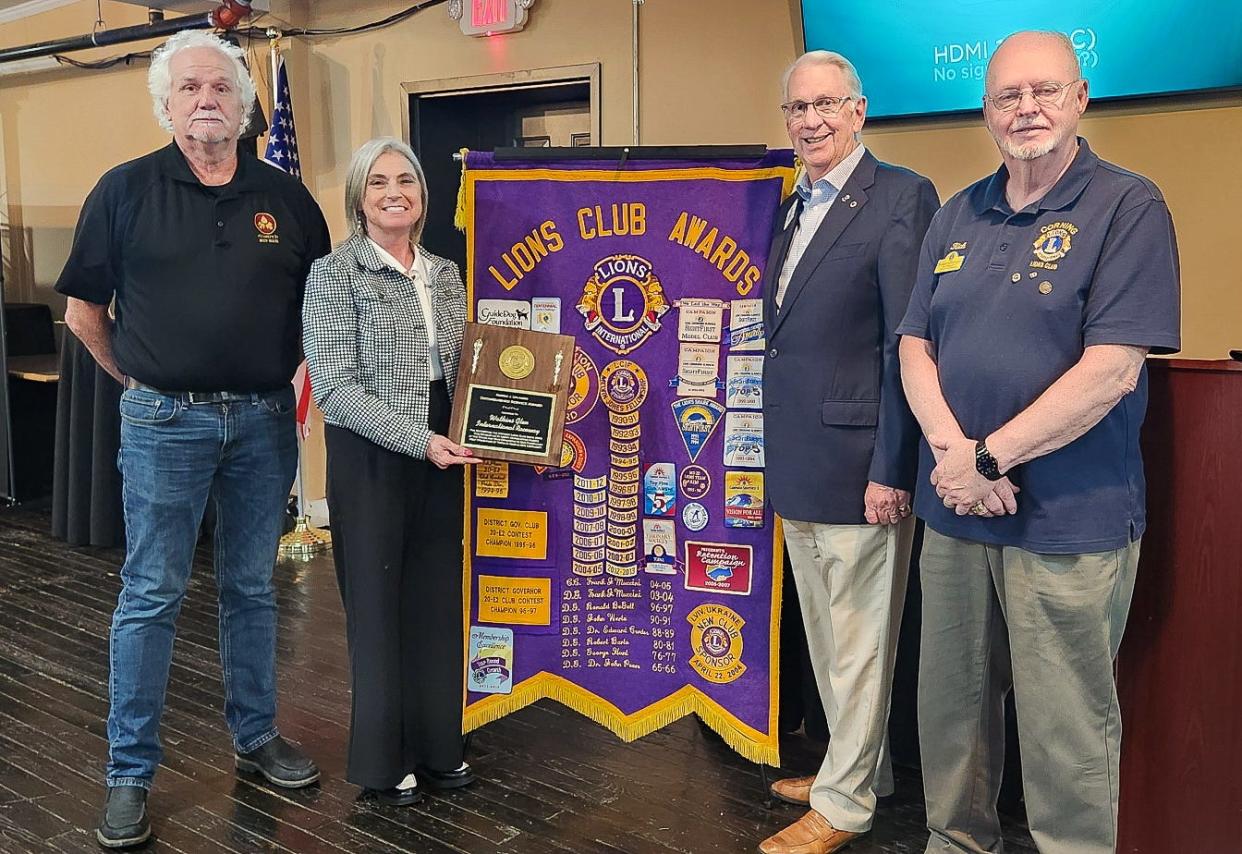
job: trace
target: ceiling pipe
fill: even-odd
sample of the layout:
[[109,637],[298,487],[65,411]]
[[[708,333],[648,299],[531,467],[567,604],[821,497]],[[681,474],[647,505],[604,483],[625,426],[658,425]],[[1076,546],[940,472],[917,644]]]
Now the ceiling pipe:
[[147,24],[104,30],[85,35],[0,49],[0,63],[29,59],[80,50],[152,39],[170,35],[183,30],[198,29],[230,29],[251,13],[251,0],[224,0],[215,11],[159,21],[153,21]]

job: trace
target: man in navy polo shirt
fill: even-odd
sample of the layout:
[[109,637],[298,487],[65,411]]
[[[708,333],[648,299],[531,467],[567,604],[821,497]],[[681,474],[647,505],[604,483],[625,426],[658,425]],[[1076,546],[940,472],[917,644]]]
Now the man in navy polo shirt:
[[1100,854],[1115,851],[1121,723],[1112,669],[1128,613],[1146,515],[1139,433],[1147,402],[1145,354],[1175,352],[1179,346],[1179,269],[1172,221],[1160,191],[1150,181],[1099,159],[1075,132],[1089,96],[1070,42],[1059,33],[1025,32],[1008,37],[990,59],[983,116],[1004,160],[998,172],[957,194],[939,211],[924,241],[916,287],[902,326],[901,361],[907,397],[924,433],[915,512],[928,523],[921,563],[923,602],[919,719],[930,838],[926,852],[1000,852],[1003,846],[996,810],[1004,747],[1004,696],[1015,690],[1029,828],[1042,854]]
[[251,157],[238,157],[237,140],[255,93],[242,50],[208,33],[177,33],[153,57],[148,79],[156,116],[174,138],[167,147],[108,171],[84,203],[72,249],[56,288],[69,297],[65,320],[103,368],[126,386],[120,402],[123,489],[127,550],[110,638],[107,797],[96,840],[107,849],[140,844],[151,834],[145,799],[162,756],[159,734],[178,614],[188,581],[200,522],[209,501],[215,513],[214,550],[219,596],[219,641],[227,722],[232,733],[237,767],[288,789],[309,785],[319,777],[316,766],[280,736],[276,727],[276,601],[271,579],[277,543],[297,459],[291,380],[299,358],[302,295],[310,264],[331,249],[322,213],[300,181]]

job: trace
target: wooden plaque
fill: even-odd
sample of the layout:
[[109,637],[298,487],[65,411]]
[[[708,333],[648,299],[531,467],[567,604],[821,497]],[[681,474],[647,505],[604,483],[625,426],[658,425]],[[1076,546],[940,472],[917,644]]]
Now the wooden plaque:
[[575,340],[573,336],[467,322],[465,327],[450,426],[450,438],[485,459],[559,467]]

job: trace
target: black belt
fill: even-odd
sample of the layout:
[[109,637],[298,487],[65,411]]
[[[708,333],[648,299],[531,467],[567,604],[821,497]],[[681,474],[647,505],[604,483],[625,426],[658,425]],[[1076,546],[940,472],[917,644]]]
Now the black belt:
[[169,391],[156,388],[140,382],[131,377],[127,377],[125,385],[127,389],[142,390],[166,396],[177,398],[191,405],[208,404],[216,404],[232,402],[255,402],[268,395],[254,392],[233,392],[227,391],[209,392],[187,391]]

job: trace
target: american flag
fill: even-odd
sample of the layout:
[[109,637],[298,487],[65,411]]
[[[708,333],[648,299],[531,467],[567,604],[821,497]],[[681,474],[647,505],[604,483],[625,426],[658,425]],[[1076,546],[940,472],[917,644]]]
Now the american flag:
[[266,162],[301,179],[300,161],[286,67],[284,57],[279,57],[275,90],[276,97],[272,112],[271,125],[264,157]]
[[[274,103],[264,160],[271,165],[301,179],[300,159],[298,151],[294,118],[284,56],[278,58]],[[303,438],[309,436],[308,415],[311,392],[310,380],[306,362],[302,361],[293,380],[297,402],[296,415],[298,429]]]

